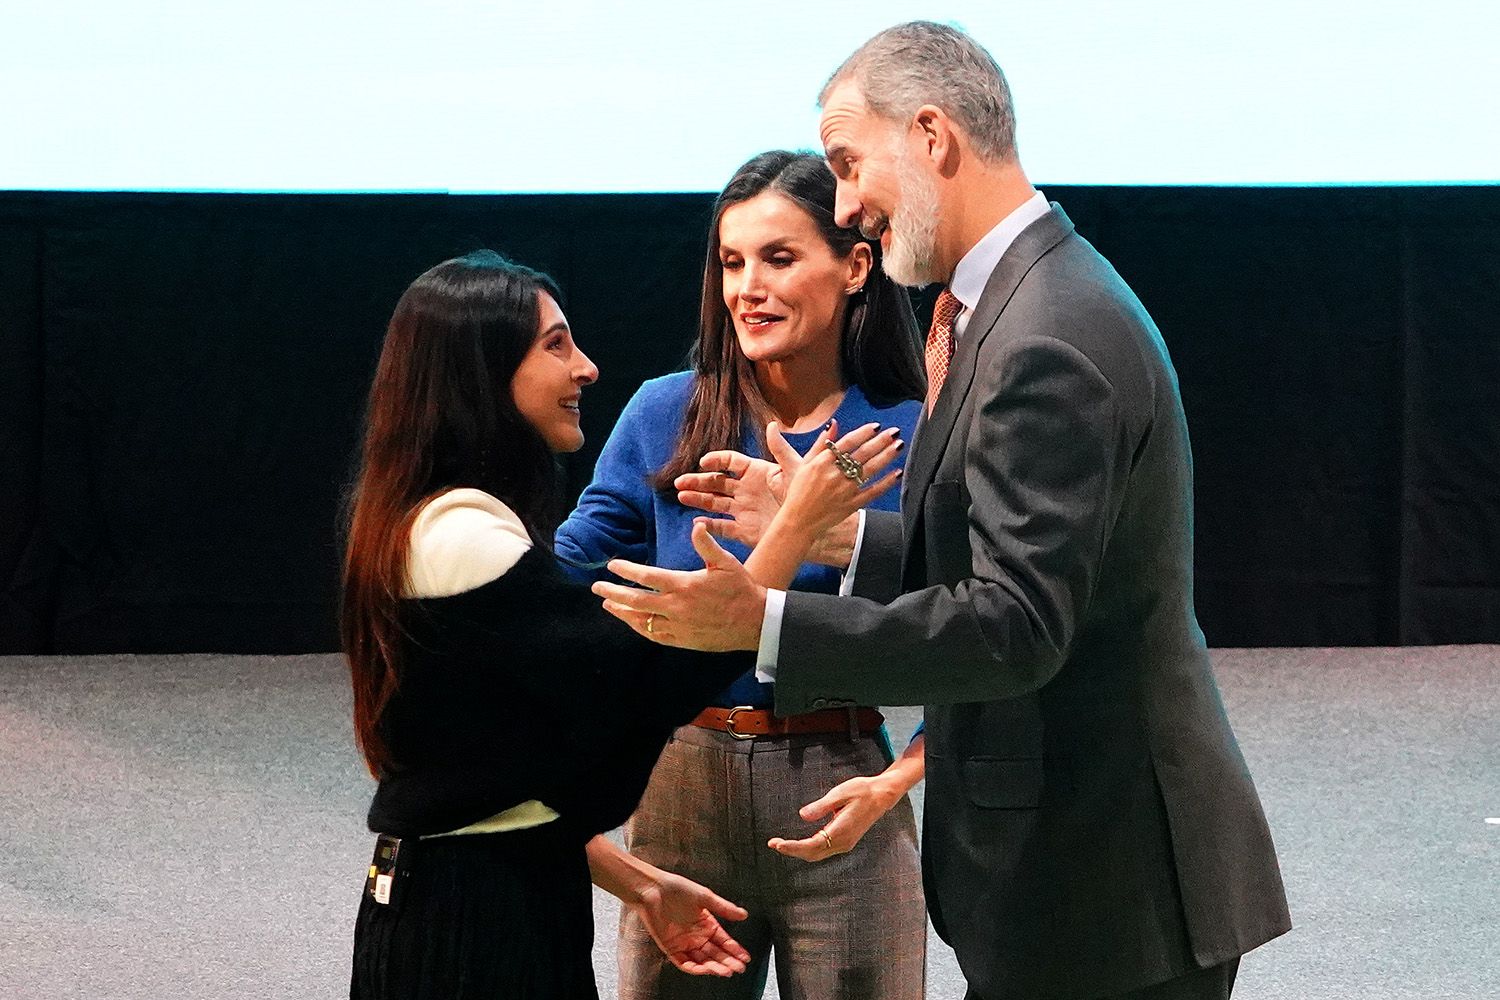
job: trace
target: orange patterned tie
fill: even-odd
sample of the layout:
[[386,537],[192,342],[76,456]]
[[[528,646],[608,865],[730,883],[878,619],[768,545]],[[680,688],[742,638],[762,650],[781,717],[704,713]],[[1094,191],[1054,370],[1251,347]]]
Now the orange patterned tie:
[[931,413],[938,395],[947,377],[950,362],[954,352],[953,326],[964,305],[946,287],[941,293],[935,305],[931,324],[925,346],[925,361],[928,379],[928,389],[926,401],[927,413]]

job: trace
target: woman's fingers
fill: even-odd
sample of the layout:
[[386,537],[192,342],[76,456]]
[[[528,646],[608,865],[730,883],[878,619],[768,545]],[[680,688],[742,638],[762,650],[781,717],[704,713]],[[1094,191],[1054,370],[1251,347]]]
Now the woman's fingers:
[[715,537],[734,541],[752,548],[758,539],[754,538],[738,521],[732,519],[695,517],[695,524],[702,523],[707,531]]
[[873,480],[899,457],[904,449],[904,443],[898,438],[882,436],[876,440],[885,442],[878,450],[862,458],[855,458],[861,463],[863,476],[868,480]]
[[860,491],[859,500],[862,505],[867,505],[885,493],[899,482],[902,476],[902,470],[898,469],[889,473],[882,478],[866,486]]
[[827,856],[820,837],[798,840],[774,837],[767,841],[769,848],[781,854],[797,858],[806,862],[812,862],[820,860]]
[[878,423],[867,423],[834,440],[836,447],[842,452],[853,455],[861,446],[877,436],[882,426]]
[[864,442],[849,452],[852,457],[863,464],[867,464],[880,454],[894,448],[893,455],[898,453],[904,445],[900,437],[900,427],[893,426],[872,435]]
[[680,490],[677,495],[679,503],[686,507],[721,514],[729,514],[733,512],[733,498],[720,493]]
[[786,440],[781,430],[779,423],[773,421],[767,424],[766,433],[767,450],[781,468],[794,472],[799,466],[803,458]]
[[804,821],[813,822],[834,813],[847,802],[847,796],[844,791],[846,783],[834,788],[820,798],[803,806],[799,810],[799,815]]
[[731,450],[720,450],[707,453],[700,460],[699,467],[706,472],[725,472],[732,476],[737,477],[743,474],[751,459],[747,456],[739,452]]
[[[783,855],[797,858],[808,863],[814,863],[847,852],[848,848],[839,848],[837,836],[833,823],[806,839],[790,839],[774,837],[766,842],[769,848]],[[824,833],[830,835],[825,839]]]
[[738,478],[723,471],[712,472],[686,473],[674,479],[674,486],[678,491],[722,494],[728,496],[734,496],[740,485]]

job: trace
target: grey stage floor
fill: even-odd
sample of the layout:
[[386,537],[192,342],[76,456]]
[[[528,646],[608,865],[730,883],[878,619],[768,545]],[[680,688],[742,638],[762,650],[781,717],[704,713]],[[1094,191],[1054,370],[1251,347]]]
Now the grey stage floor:
[[[371,843],[361,824],[370,786],[352,749],[343,674],[337,657],[194,657],[0,658],[0,810],[0,998],[229,999],[339,996],[346,991],[349,929]],[[1288,883],[1296,929],[1244,961],[1238,998],[1464,998],[1500,995],[1500,822],[1500,755],[1500,649],[1495,646],[1399,650],[1224,650],[1214,654],[1229,710],[1265,801]],[[596,962],[603,996],[613,997],[613,906],[599,896]],[[950,951],[933,939],[928,996],[948,1000],[964,992]],[[898,710],[892,727],[903,737],[916,721],[914,710]]]

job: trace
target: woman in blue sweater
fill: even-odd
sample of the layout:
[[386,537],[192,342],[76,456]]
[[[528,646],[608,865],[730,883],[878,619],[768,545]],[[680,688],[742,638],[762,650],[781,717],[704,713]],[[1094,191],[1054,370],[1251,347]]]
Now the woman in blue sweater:
[[[782,997],[857,1000],[913,1000],[923,995],[926,932],[915,824],[906,793],[923,774],[921,738],[894,760],[878,711],[838,709],[785,719],[773,716],[773,689],[750,672],[738,678],[667,746],[626,835],[631,855],[702,883],[743,905],[750,915],[734,932],[753,957],[749,975],[711,982],[681,974],[664,961],[638,918],[623,914],[620,949],[620,1000],[761,997],[773,948]],[[703,472],[703,456],[729,450],[764,458],[766,424],[775,422],[791,446],[804,453],[831,419],[847,429],[878,421],[889,435],[911,436],[924,390],[917,328],[906,293],[883,274],[871,242],[833,222],[835,179],[819,156],[778,151],[757,155],[738,170],[716,202],[704,275],[699,332],[691,370],[648,381],[628,403],[597,463],[594,480],[555,536],[558,553],[583,564],[618,557],[678,570],[702,566],[690,538],[703,479],[733,472]],[[856,533],[835,531],[794,578],[794,589],[837,592]],[[736,557],[747,557],[734,520],[710,521],[713,532]],[[899,494],[890,490],[873,505],[896,510]]]

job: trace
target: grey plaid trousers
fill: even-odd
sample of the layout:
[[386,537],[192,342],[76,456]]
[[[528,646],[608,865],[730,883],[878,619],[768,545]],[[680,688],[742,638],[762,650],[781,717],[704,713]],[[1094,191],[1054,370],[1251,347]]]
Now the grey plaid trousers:
[[689,976],[671,967],[630,910],[621,912],[619,1000],[759,1000],[774,951],[778,988],[784,1000],[920,1000],[924,997],[926,922],[916,828],[910,801],[905,799],[878,821],[852,851],[813,864],[778,854],[765,845],[769,837],[801,838],[813,835],[821,824],[802,821],[797,810],[853,776],[879,774],[891,760],[886,736],[808,735],[737,740],[724,733],[688,726],[679,729],[658,763],[641,804],[626,828],[627,849],[649,863],[694,879],[749,910],[750,918],[727,928],[753,955],[750,970],[728,979]]

